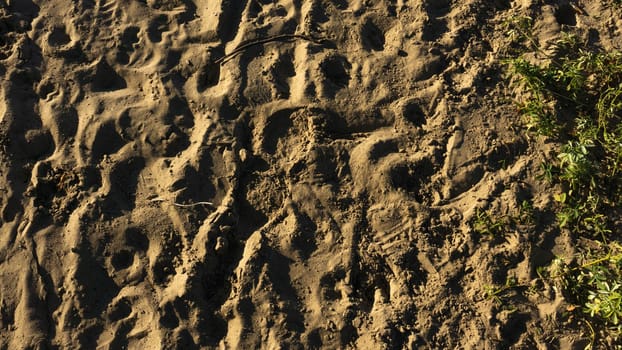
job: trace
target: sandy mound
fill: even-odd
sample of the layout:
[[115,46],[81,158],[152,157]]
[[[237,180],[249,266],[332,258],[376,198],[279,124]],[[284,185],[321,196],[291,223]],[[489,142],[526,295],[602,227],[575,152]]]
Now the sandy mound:
[[516,15],[532,16],[542,46],[557,38],[563,28],[571,27],[609,47],[620,47],[620,21],[602,1],[579,1],[583,15],[565,2],[509,1],[315,0],[311,1],[93,0],[0,0],[0,224],[0,348],[9,348],[265,348],[457,348],[534,347],[545,344],[569,345],[574,333],[555,328],[554,317],[564,307],[555,292],[511,313],[482,298],[482,286],[505,281],[510,272],[524,282],[536,278],[536,267],[550,263],[554,253],[573,251],[561,233],[544,232],[533,238],[516,233],[502,243],[483,239],[467,225],[479,208],[490,205],[500,213],[513,211],[533,192],[535,205],[545,208],[551,200],[537,184],[527,183],[539,166],[540,151],[533,148],[515,126],[519,120],[499,64],[507,42],[503,22]]

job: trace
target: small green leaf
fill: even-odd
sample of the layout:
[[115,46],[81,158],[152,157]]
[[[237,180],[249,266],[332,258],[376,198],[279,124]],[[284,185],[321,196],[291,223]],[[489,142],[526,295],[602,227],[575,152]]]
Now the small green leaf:
[[558,202],[563,204],[564,202],[565,204],[567,196],[566,193],[559,193],[554,195],[554,199]]

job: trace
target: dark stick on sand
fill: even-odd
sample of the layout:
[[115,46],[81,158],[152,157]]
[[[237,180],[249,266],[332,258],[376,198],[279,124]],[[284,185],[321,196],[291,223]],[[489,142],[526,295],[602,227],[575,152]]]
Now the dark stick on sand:
[[301,40],[305,40],[320,44],[327,40],[323,38],[316,38],[308,35],[298,34],[281,34],[260,39],[249,42],[238,47],[231,52],[218,59],[213,62],[219,64],[225,63],[228,60],[239,53],[253,46],[262,45],[270,42],[279,41],[289,41],[298,39]]

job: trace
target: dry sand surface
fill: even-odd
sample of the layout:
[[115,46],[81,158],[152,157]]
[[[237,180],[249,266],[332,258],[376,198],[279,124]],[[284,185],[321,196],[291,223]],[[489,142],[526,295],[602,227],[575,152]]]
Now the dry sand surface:
[[603,0],[551,1],[515,0],[0,0],[0,349],[92,348],[179,349],[202,348],[349,348],[372,349],[431,348],[438,349],[569,348],[581,346],[581,329],[563,320],[568,305],[556,289],[528,295],[511,311],[482,296],[484,286],[503,283],[510,274],[526,285],[536,278],[536,268],[550,263],[555,254],[570,255],[574,249],[563,232],[543,232],[530,236],[509,232],[502,240],[486,239],[475,233],[468,224],[480,207],[502,214],[513,212],[528,197],[538,209],[551,206],[550,188],[534,179],[548,144],[526,137],[501,65],[508,41],[503,23],[515,16],[533,17],[535,37],[544,48],[567,29],[606,49],[622,47],[620,11]]

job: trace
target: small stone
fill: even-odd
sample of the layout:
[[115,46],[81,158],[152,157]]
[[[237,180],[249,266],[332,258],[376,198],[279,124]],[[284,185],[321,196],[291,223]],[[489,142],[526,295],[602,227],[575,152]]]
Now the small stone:
[[216,242],[215,249],[214,247],[216,253],[221,253],[226,249],[228,245],[228,241],[224,237],[220,236],[221,237],[218,237]]
[[238,153],[240,161],[243,163],[247,161],[248,159],[248,151],[246,149],[242,148],[241,148]]

